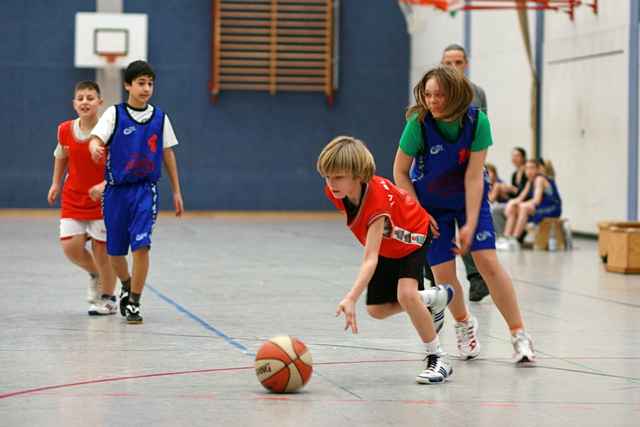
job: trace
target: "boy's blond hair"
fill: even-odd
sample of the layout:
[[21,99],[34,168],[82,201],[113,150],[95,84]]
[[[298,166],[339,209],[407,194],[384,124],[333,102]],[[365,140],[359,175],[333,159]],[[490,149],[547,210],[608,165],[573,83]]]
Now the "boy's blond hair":
[[417,113],[419,122],[423,121],[428,109],[425,99],[426,83],[432,78],[436,79],[446,99],[446,105],[441,119],[445,121],[454,121],[460,119],[468,109],[473,100],[474,94],[472,86],[466,78],[454,68],[441,65],[426,72],[413,89],[413,93],[416,104],[408,108],[406,115],[407,120]]
[[362,179],[363,182],[368,182],[373,177],[376,168],[373,156],[362,141],[349,136],[338,136],[328,143],[321,152],[318,158],[316,167],[321,176],[325,177],[332,174],[341,173]]

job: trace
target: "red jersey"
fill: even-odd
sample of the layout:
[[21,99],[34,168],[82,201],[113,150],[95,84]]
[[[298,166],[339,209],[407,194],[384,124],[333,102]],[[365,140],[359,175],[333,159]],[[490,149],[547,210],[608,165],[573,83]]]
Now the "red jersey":
[[58,129],[58,142],[65,152],[68,160],[67,167],[67,176],[63,184],[61,217],[82,220],[91,220],[102,219],[101,201],[94,202],[89,196],[89,189],[104,180],[104,172],[105,168],[104,161],[97,165],[92,159],[88,147],[89,139],[79,141],[75,136],[73,130],[73,119],[59,124]]
[[[356,215],[347,225],[363,246],[366,244],[366,239],[369,226],[378,218],[385,217],[385,227],[379,255],[388,258],[401,258],[408,255],[423,246],[427,238],[429,223],[429,218],[425,209],[405,191],[392,184],[388,179],[378,176],[374,176],[367,185],[364,193],[361,198],[360,206]],[[338,209],[346,212],[343,200],[335,198],[328,187],[325,187],[325,193]]]

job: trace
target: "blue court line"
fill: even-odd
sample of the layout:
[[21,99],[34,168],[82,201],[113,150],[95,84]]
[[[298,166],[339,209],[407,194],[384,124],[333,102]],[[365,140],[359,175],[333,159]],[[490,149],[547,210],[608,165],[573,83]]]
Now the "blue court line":
[[209,323],[159,291],[149,284],[145,284],[145,288],[151,291],[163,300],[176,308],[180,312],[184,314],[202,326],[209,331],[222,338],[229,344],[237,348],[245,354],[250,355],[254,354],[246,347]]

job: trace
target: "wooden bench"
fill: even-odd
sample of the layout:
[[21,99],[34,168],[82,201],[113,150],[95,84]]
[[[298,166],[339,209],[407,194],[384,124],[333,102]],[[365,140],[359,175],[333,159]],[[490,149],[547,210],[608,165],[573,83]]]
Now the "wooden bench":
[[555,250],[565,250],[571,247],[571,236],[568,236],[565,227],[566,219],[557,217],[559,218],[544,218],[536,228],[534,242],[534,248],[538,250],[549,250],[549,241],[552,234],[555,236],[556,244]]

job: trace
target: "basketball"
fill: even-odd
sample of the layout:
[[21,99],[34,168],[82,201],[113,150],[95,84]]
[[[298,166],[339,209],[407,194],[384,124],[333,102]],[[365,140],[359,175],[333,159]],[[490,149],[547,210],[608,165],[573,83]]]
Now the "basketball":
[[265,388],[276,393],[286,393],[293,392],[303,387],[310,379],[312,372],[312,358],[311,354],[303,342],[294,337],[286,336],[276,336],[263,343],[256,355],[255,368],[258,379]]

